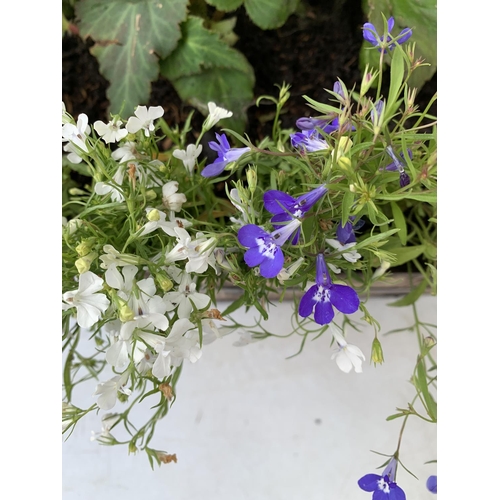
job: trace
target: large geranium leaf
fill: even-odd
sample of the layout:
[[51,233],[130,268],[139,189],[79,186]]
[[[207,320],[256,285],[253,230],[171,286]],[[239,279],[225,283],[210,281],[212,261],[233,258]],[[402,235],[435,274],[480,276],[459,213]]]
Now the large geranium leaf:
[[110,103],[110,112],[127,116],[133,113],[135,106],[148,103],[152,81],[157,79],[159,72],[158,57],[164,58],[174,50],[181,36],[179,24],[186,18],[188,0],[108,0],[104,2],[100,0],[80,0],[75,6],[81,35],[85,37],[89,36],[96,42],[91,51],[98,58],[101,74],[111,83],[106,93]]
[[246,122],[246,110],[253,100],[253,87],[255,79],[252,67],[241,53],[221,41],[218,35],[204,28],[200,18],[190,17],[182,26],[182,39],[175,50],[164,60],[160,62],[161,73],[172,82],[176,90],[182,99],[195,107],[202,113],[207,114],[207,103],[211,101],[233,112],[233,118],[224,120],[221,125],[233,128],[239,132],[243,132]]
[[249,16],[256,25],[262,29],[274,29],[283,25],[291,14],[296,10],[299,0],[245,0],[245,7]]
[[160,62],[161,73],[170,80],[175,80],[182,77],[198,74],[207,69],[218,67],[232,69],[253,75],[253,71],[249,63],[241,53],[220,40],[219,35],[210,31],[203,27],[203,19],[196,17],[191,17],[181,26],[182,32],[182,38],[174,51],[164,60]]

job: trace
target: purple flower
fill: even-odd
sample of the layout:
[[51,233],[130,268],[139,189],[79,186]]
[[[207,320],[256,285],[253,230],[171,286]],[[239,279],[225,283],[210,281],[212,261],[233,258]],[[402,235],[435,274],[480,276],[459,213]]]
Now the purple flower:
[[390,51],[395,48],[395,43],[401,44],[407,41],[412,35],[412,31],[409,27],[402,30],[394,42],[391,41],[395,39],[389,34],[394,27],[394,18],[390,17],[387,21],[388,31],[388,35],[379,36],[373,24],[371,23],[365,23],[363,26],[363,38],[377,48],[378,47],[379,52],[388,47]]
[[319,253],[316,259],[316,281],[314,285],[306,291],[299,304],[299,315],[303,317],[307,317],[314,311],[314,318],[315,322],[321,325],[328,324],[334,317],[334,306],[341,312],[345,314],[351,314],[358,310],[360,302],[356,291],[349,286],[332,284],[328,269],[323,254]]
[[406,496],[403,490],[394,482],[397,463],[393,456],[381,475],[373,474],[367,474],[358,480],[358,484],[362,490],[369,492],[373,492],[372,500],[406,500]]
[[381,124],[381,120],[383,112],[385,105],[385,101],[380,99],[374,104],[374,108],[372,109],[370,114],[372,123],[376,126],[380,126]]
[[218,158],[212,163],[206,166],[200,174],[205,177],[212,177],[222,173],[228,163],[238,160],[246,152],[250,151],[250,147],[238,148],[231,148],[224,133],[220,135],[216,133],[216,137],[219,142],[211,141],[208,143],[210,148],[218,153]]
[[260,266],[260,272],[263,277],[268,278],[273,278],[277,276],[283,267],[284,261],[284,256],[281,247],[293,234],[299,227],[301,223],[299,219],[295,219],[270,234],[258,226],[253,224],[249,224],[242,227],[238,232],[238,239],[241,245],[249,248],[244,254],[244,260],[249,267]]
[[[393,147],[389,146],[385,149],[393,161],[389,165],[379,170],[399,171],[400,175],[400,187],[406,187],[410,182],[410,178],[404,169],[402,161],[404,162],[404,154],[400,152],[401,162],[394,153],[392,148]],[[411,160],[413,157],[411,149],[407,149],[408,155]]]
[[427,480],[426,485],[428,490],[433,493],[436,494],[437,494],[437,476],[435,475],[431,475]]
[[[281,223],[297,218],[302,218],[308,210],[329,191],[324,184],[297,198],[295,198],[284,192],[277,190],[269,190],[263,195],[264,207],[271,213],[275,215],[270,220],[276,229],[279,229]],[[292,239],[292,244],[297,244],[300,234],[300,228]]]
[[356,242],[353,226],[351,221],[356,217],[353,216],[349,216],[350,221],[346,222],[346,224],[344,227],[340,222],[337,228],[336,235],[339,242],[343,245]]
[[342,99],[344,99],[346,98],[341,83],[337,81],[336,83],[335,81],[333,88],[333,92],[334,92],[339,95]]
[[303,150],[311,152],[327,149],[330,147],[327,142],[319,136],[318,132],[314,128],[309,130],[305,130],[290,135],[291,143],[293,147]]

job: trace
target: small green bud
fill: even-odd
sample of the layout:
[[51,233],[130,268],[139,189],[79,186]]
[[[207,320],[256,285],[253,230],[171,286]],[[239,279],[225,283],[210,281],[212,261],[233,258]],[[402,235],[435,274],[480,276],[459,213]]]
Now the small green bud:
[[115,298],[117,305],[118,313],[120,321],[124,323],[130,321],[134,320],[134,313],[129,306],[126,301],[117,295],[116,294]]
[[73,196],[83,195],[87,195],[88,193],[85,191],[75,187],[68,189],[69,194]]
[[429,336],[424,338],[424,346],[428,348],[429,349],[433,347],[436,343],[434,338]]
[[147,219],[150,221],[156,221],[160,220],[160,215],[158,210],[156,209],[152,209],[147,215]]
[[157,197],[157,195],[155,191],[151,189],[149,190],[147,190],[145,194],[146,196],[146,200],[148,201],[152,201],[156,199]]
[[377,337],[375,337],[372,344],[371,359],[375,366],[377,363],[382,364],[384,361],[383,352],[381,344]]
[[157,273],[155,277],[158,284],[164,292],[167,292],[172,289],[173,285],[172,281],[163,273]]
[[137,453],[138,449],[135,443],[136,442],[131,441],[129,444],[128,448],[129,454],[133,454]]
[[247,180],[249,189],[252,194],[255,192],[257,185],[257,173],[255,169],[253,168],[248,168],[246,172]]
[[345,171],[349,171],[351,168],[351,161],[348,157],[344,156],[341,156],[337,161],[338,165],[341,169]]

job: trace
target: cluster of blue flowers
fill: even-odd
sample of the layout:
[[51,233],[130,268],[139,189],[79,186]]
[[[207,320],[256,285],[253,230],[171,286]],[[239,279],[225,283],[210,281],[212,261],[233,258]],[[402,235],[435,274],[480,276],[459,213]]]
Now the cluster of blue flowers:
[[[281,247],[289,240],[293,246],[298,243],[300,236],[300,228],[302,219],[315,203],[321,199],[328,191],[324,184],[297,198],[278,190],[269,190],[263,195],[264,207],[274,216],[270,219],[275,231],[269,233],[257,225],[249,224],[242,227],[238,233],[238,239],[241,245],[247,247],[244,257],[246,264],[251,267],[260,266],[260,272],[263,277],[270,278],[276,277],[283,268],[284,260],[284,255]],[[330,323],[334,316],[334,307],[346,314],[354,313],[358,310],[360,301],[356,292],[352,287],[332,283],[323,253],[319,253],[316,258],[316,281],[307,291],[301,299],[299,307],[299,314],[303,317],[307,317],[314,312],[314,320],[321,325]],[[350,221],[344,227],[340,226],[340,233],[350,233],[347,237],[351,242],[354,232]]]

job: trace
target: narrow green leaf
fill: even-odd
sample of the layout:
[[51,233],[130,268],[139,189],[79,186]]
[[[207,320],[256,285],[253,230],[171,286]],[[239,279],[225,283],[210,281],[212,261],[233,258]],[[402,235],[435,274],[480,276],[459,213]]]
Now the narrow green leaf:
[[394,254],[397,260],[391,265],[396,266],[401,265],[414,259],[415,259],[423,253],[425,246],[423,245],[416,245],[418,246],[405,247],[389,248],[385,248],[385,250]]
[[243,293],[240,297],[227,307],[221,314],[224,317],[230,314],[238,309],[243,306],[246,302],[246,297]]
[[421,393],[425,402],[426,410],[429,416],[434,422],[437,421],[437,405],[429,391],[428,386],[424,360],[420,359],[417,364],[417,367],[415,381],[417,388]]
[[386,418],[386,421],[390,421],[395,419],[398,418],[402,417],[406,415],[405,413],[399,413],[391,415]]
[[393,58],[392,58],[390,74],[391,75],[390,82],[390,86],[387,107],[390,111],[397,99],[400,91],[403,80],[404,74],[404,57],[403,50],[399,44],[396,44],[393,53]]
[[354,199],[354,195],[355,194],[350,191],[346,191],[343,198],[342,203],[342,226],[345,226],[348,220],[351,211],[353,207]]
[[391,207],[394,220],[395,226],[401,230],[397,233],[403,246],[407,244],[407,229],[406,220],[401,209],[397,203],[391,201]]
[[[353,249],[359,250],[360,249],[374,243],[387,238],[392,235],[399,231],[399,229],[393,229],[386,232],[377,234],[369,237],[363,240],[358,242]],[[393,250],[389,251],[393,252]]]
[[378,200],[395,201],[399,201],[405,199],[409,199],[431,203],[437,203],[437,193],[434,191],[426,191],[422,192],[415,192],[417,193],[409,192],[397,194],[377,194],[376,199]]
[[412,304],[416,302],[421,295],[423,294],[427,287],[427,280],[423,280],[417,287],[412,290],[406,295],[400,299],[394,302],[387,304],[388,306],[399,307],[407,306]]

